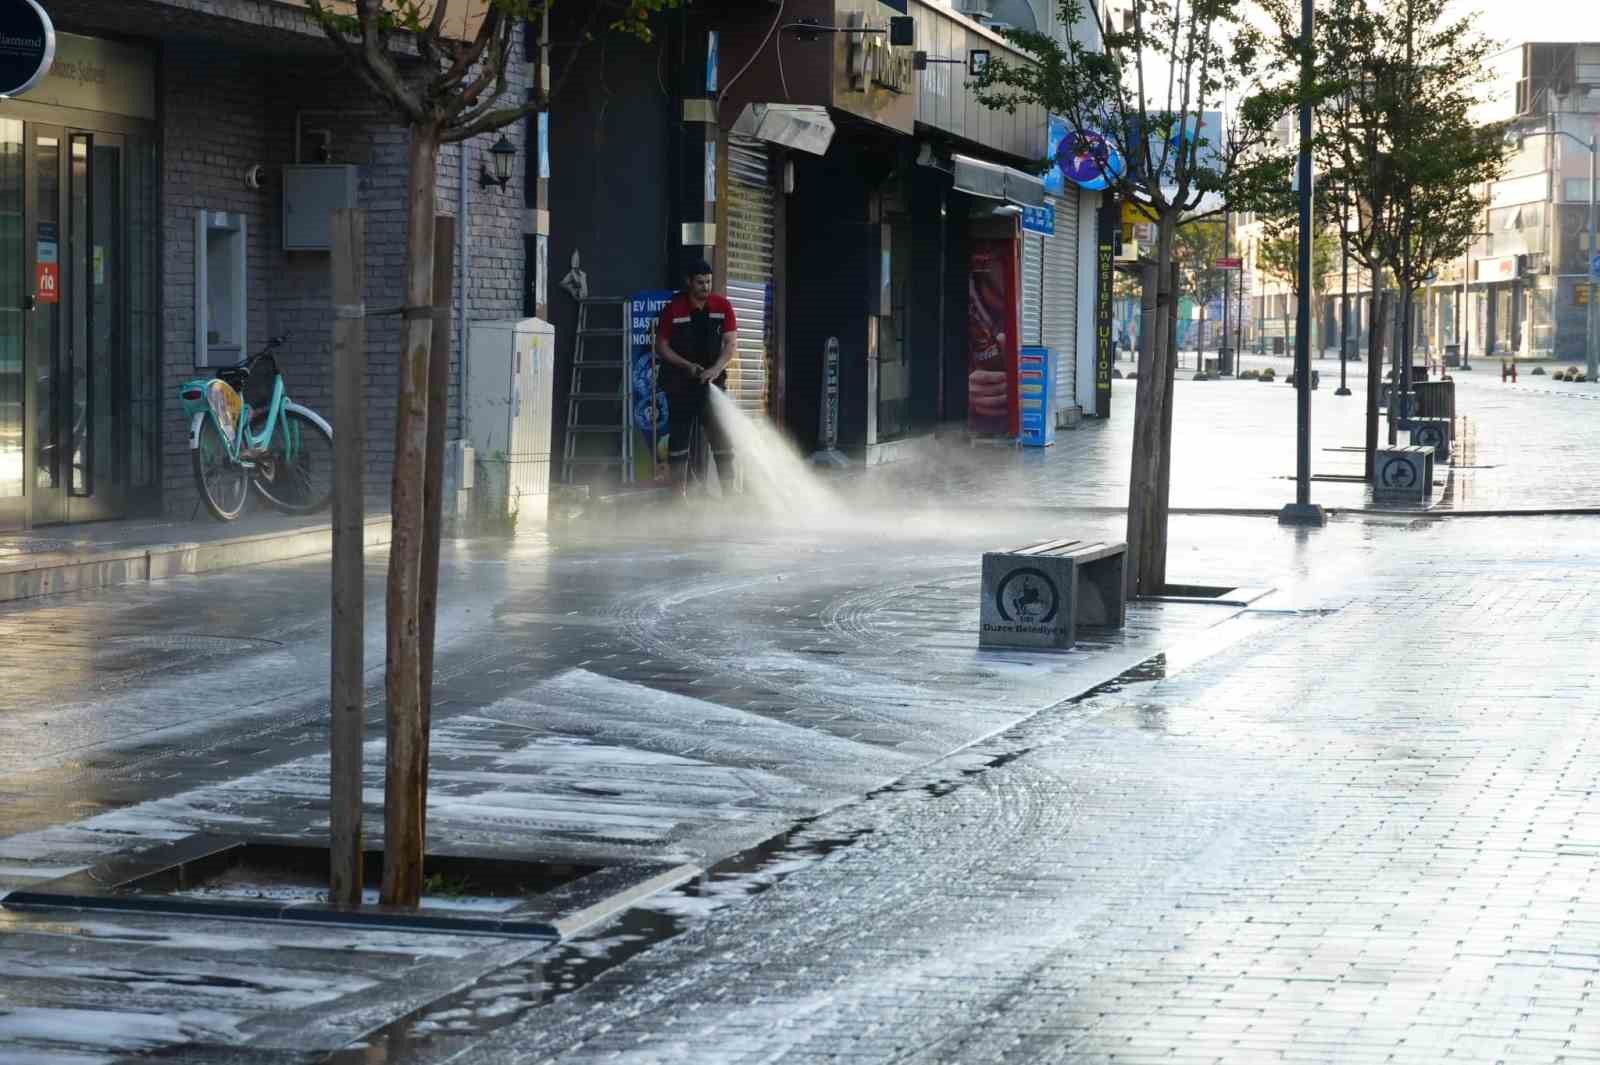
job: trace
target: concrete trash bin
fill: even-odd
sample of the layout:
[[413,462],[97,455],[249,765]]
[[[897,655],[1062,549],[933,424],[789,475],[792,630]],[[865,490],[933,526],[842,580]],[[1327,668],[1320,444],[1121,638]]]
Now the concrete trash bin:
[[1439,418],[1418,417],[1412,420],[1410,430],[1410,442],[1414,445],[1434,448],[1435,462],[1449,463],[1453,441],[1453,424],[1449,419]]
[[982,560],[979,646],[985,647],[1064,651],[1074,646],[1077,624],[1121,627],[1125,621],[1124,563],[1126,544],[1061,539],[1003,552],[984,553]]
[[1413,445],[1404,447],[1380,448],[1377,452],[1373,478],[1374,497],[1381,500],[1425,503],[1431,500],[1433,488],[1434,448]]

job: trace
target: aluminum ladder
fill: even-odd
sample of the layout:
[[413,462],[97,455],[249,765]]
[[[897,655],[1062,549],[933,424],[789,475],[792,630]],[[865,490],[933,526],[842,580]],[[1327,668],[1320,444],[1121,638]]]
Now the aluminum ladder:
[[593,476],[579,480],[580,471],[594,471],[602,480],[614,468],[619,484],[634,482],[634,454],[632,424],[633,395],[630,335],[631,301],[621,298],[585,298],[580,301],[567,409],[563,453],[563,481],[568,484],[587,483]]

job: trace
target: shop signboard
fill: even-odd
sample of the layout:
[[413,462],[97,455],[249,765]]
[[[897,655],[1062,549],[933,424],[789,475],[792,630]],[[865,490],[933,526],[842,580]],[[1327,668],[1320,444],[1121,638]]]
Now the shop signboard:
[[[156,118],[155,65],[153,50],[141,46],[66,33],[55,33],[54,58],[48,70],[27,95],[29,102],[148,119]],[[17,0],[0,0],[1,10]]]
[[[890,33],[890,19],[896,16],[895,8],[878,0],[834,0],[833,25],[847,31],[833,34],[834,62],[830,105],[904,134],[912,134],[917,116],[917,75],[912,48],[893,43]],[[791,102],[811,102],[797,96]]]
[[1022,211],[1022,226],[1025,231],[1052,237],[1055,233],[1055,209],[1053,205],[1046,204],[1039,206],[1023,206]]
[[40,82],[50,70],[55,56],[56,46],[55,30],[50,18],[36,0],[0,0],[0,99],[26,93]]
[[635,294],[630,301],[630,343],[633,403],[634,461],[634,481],[650,481],[666,477],[668,472],[668,439],[666,433],[668,422],[667,398],[657,388],[657,367],[654,350],[660,315],[675,293],[668,290],[652,290]]
[[968,427],[974,434],[1016,436],[1019,412],[1017,388],[1019,323],[1016,240],[1003,238],[980,238],[972,241],[969,263],[968,376]]
[[1480,282],[1510,281],[1515,280],[1518,274],[1517,267],[1517,257],[1513,255],[1496,257],[1475,260],[1476,280]]
[[1114,287],[1117,238],[1121,222],[1119,209],[1115,202],[1108,200],[1099,210],[1096,264],[1096,314],[1095,415],[1102,419],[1109,418],[1111,410],[1112,376],[1114,356]]

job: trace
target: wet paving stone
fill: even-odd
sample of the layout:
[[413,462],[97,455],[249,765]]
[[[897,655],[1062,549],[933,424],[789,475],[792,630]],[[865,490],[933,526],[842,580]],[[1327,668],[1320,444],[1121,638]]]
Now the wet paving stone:
[[[1600,853],[1600,815],[1591,809],[1591,674],[1584,643],[1599,615],[1593,530],[1584,520],[1338,522],[1313,535],[1250,519],[1175,518],[1171,573],[1186,583],[1279,588],[1251,608],[1141,603],[1121,634],[1092,634],[1067,656],[978,653],[975,644],[978,551],[1070,532],[1116,537],[1118,516],[1011,512],[867,520],[817,537],[729,520],[662,544],[659,527],[616,530],[602,543],[564,534],[501,547],[458,545],[446,557],[430,829],[461,849],[611,861],[689,861],[709,868],[696,884],[655,898],[548,957],[493,943],[273,938],[232,924],[10,915],[0,927],[0,1048],[41,1061],[304,1062],[347,1048],[364,1061],[1136,1061],[1581,1059],[1600,1031],[1586,1012],[1600,929],[1584,907]],[[205,830],[316,837],[326,833],[326,564],[298,563],[0,608],[8,691],[0,699],[0,819],[0,889],[63,876],[115,854]],[[381,837],[381,624],[369,620],[368,838]],[[783,845],[727,869],[719,865],[785,832]]]

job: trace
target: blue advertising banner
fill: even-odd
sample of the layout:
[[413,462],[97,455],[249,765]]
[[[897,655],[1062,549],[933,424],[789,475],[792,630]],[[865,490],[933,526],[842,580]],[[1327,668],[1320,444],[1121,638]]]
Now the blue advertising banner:
[[1025,231],[1051,236],[1055,233],[1055,207],[1049,204],[1041,206],[1024,206],[1022,216],[1022,226]]
[[635,481],[649,481],[668,475],[667,430],[668,422],[667,398],[657,389],[657,372],[654,348],[659,317],[674,293],[669,290],[653,290],[635,294],[630,301],[630,342],[632,385],[635,470]]
[[1120,178],[1125,170],[1125,160],[1116,145],[1100,134],[1092,131],[1074,132],[1063,117],[1051,115],[1047,125],[1047,157],[1052,164],[1043,178],[1046,192],[1063,196],[1069,184],[1090,191],[1106,189],[1112,181]]

